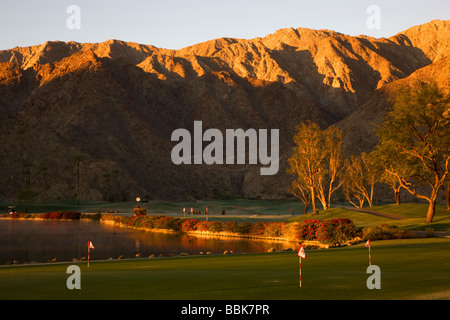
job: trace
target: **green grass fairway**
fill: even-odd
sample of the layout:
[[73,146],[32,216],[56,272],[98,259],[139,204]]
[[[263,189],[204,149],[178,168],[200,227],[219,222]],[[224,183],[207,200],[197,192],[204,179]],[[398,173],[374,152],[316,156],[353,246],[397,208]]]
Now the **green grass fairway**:
[[436,212],[432,223],[424,223],[425,218],[428,206],[427,204],[405,203],[399,206],[394,204],[379,206],[375,206],[371,209],[382,212],[391,213],[403,216],[409,219],[395,221],[395,224],[400,227],[407,229],[424,230],[431,228],[435,230],[450,230],[450,211],[447,210],[446,206],[440,205],[436,205]]
[[306,259],[302,263],[302,288],[298,288],[299,266],[297,252],[287,252],[237,255],[197,256],[93,262],[88,269],[85,263],[79,264],[81,271],[81,290],[68,290],[65,283],[69,275],[65,271],[71,263],[59,264],[9,266],[0,268],[0,299],[118,299],[191,300],[245,300],[338,299],[450,299],[450,238],[425,238],[403,240],[373,241],[371,249],[373,264],[381,268],[381,289],[370,290],[366,287],[368,259],[368,250],[362,243],[357,246],[324,250],[308,250]]
[[[221,215],[222,210],[225,210],[226,215],[253,215],[257,214],[264,215],[278,215],[302,214],[304,205],[299,201],[295,200],[263,200],[241,199],[233,199],[231,200],[212,200],[182,201],[178,202],[174,201],[159,201],[157,200],[141,203],[141,206],[147,209],[147,214],[181,214],[183,209],[186,208],[186,212],[189,212],[191,207],[204,213],[206,206],[210,214]],[[136,202],[119,202],[115,203],[100,201],[81,201],[77,206],[75,200],[57,200],[46,203],[33,203],[28,206],[28,213],[42,213],[50,211],[64,210],[94,213],[98,211],[104,213],[109,210],[118,211],[122,214],[132,214],[133,209],[136,205]],[[22,203],[0,203],[0,214],[8,213],[8,206],[15,206],[18,211],[25,212],[25,205]]]
[[436,213],[432,223],[424,223],[427,210],[427,205],[423,204],[418,204],[406,203],[399,206],[392,204],[380,206],[374,206],[371,210],[383,213],[390,213],[405,217],[405,219],[400,220],[396,220],[363,212],[356,211],[338,207],[331,208],[326,211],[322,211],[318,214],[314,215],[310,213],[305,215],[301,215],[287,219],[290,221],[296,221],[300,222],[304,220],[315,219],[321,220],[339,218],[347,218],[352,220],[356,225],[361,227],[370,226],[378,226],[384,223],[396,226],[403,229],[416,230],[421,230],[432,229],[436,231],[450,231],[450,213],[445,207],[440,205],[436,206]]

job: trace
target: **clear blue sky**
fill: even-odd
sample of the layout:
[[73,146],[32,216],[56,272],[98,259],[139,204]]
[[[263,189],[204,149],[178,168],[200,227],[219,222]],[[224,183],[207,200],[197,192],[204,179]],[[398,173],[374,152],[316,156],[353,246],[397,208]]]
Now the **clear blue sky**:
[[[48,40],[87,42],[100,42],[110,39],[115,39],[153,45],[162,48],[177,49],[201,42],[222,37],[246,38],[263,37],[281,28],[294,27],[303,27],[317,29],[329,29],[351,35],[363,34],[377,37],[389,37],[412,26],[428,22],[434,19],[450,20],[450,0],[409,1],[403,0],[333,0],[329,1],[319,0],[310,1],[292,0],[220,0],[163,0],[159,1],[129,0],[15,0],[0,2],[0,50],[14,47],[41,44]],[[65,12],[70,5],[78,5],[80,9],[80,29],[70,30],[65,24],[70,15]],[[380,29],[368,29],[366,22],[370,15],[366,10],[371,5],[377,5],[380,9]]]

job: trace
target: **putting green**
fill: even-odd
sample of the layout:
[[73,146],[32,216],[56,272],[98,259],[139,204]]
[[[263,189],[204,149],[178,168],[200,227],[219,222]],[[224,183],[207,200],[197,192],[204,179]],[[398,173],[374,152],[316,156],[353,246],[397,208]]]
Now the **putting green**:
[[379,266],[381,271],[381,289],[367,289],[366,282],[369,276],[366,272],[368,265],[368,250],[362,243],[356,246],[323,250],[307,250],[306,260],[302,260],[302,287],[299,289],[299,262],[296,252],[287,252],[237,255],[197,256],[109,261],[93,261],[88,269],[85,263],[79,263],[81,273],[80,277],[81,289],[68,290],[66,283],[71,274],[66,273],[67,267],[73,263],[0,267],[0,299],[91,299],[218,300],[263,299],[276,300],[309,299],[450,299],[450,238],[427,238],[402,240],[373,241],[371,249],[372,264]]

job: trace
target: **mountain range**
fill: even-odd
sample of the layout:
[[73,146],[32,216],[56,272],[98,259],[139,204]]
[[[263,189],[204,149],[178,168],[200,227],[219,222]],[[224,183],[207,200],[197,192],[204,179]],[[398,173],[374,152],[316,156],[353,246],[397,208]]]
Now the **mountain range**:
[[[85,43],[49,41],[41,45],[0,50],[0,178],[0,200],[12,200],[22,188],[34,188],[40,199],[61,199],[77,197],[92,200],[131,200],[135,198],[172,200],[213,198],[234,195],[242,197],[275,199],[289,197],[290,176],[286,174],[287,161],[292,151],[295,127],[308,119],[324,127],[335,125],[344,131],[344,152],[348,154],[370,151],[377,141],[373,131],[391,105],[390,100],[399,88],[412,82],[433,80],[443,87],[449,89],[450,21],[434,20],[428,23],[412,27],[391,37],[378,39],[367,36],[351,36],[329,30],[316,30],[301,28],[282,29],[264,37],[251,39],[220,38],[177,50],[172,50],[112,39],[101,43]],[[194,121],[202,121],[203,128],[230,129],[279,129],[280,170],[275,176],[260,176],[260,165],[175,165],[171,160],[171,151],[175,144],[171,139],[172,132],[180,127],[193,131]]]

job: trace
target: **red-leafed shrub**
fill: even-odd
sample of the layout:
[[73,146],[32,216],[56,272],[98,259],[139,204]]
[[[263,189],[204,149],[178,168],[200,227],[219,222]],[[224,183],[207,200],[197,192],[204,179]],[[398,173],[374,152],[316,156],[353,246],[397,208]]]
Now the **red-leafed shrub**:
[[316,240],[325,244],[337,244],[346,242],[360,235],[360,231],[350,219],[332,219],[330,220],[305,220],[300,227],[298,236],[299,240]]
[[80,219],[81,213],[77,212],[65,211],[57,211],[55,212],[48,212],[40,215],[39,217],[43,219],[65,219],[76,220]]
[[180,226],[180,230],[183,232],[196,231],[197,226],[199,222],[199,220],[197,219],[187,219],[183,221]]
[[253,236],[264,236],[264,232],[267,225],[267,223],[265,222],[255,222],[251,227],[250,234]]
[[10,216],[12,218],[27,218],[31,216],[31,215],[25,213],[15,212],[13,213],[11,213]]
[[301,240],[316,240],[316,231],[318,228],[322,223],[322,221],[318,220],[304,220],[301,226],[300,227],[298,237]]
[[236,221],[230,221],[228,222],[224,222],[222,223],[223,231],[233,233],[237,232],[237,225],[238,225]]
[[81,213],[80,212],[64,211],[63,210],[63,214],[62,218],[65,219],[77,220],[80,219],[81,215]]
[[211,221],[213,222],[209,222],[208,231],[213,232],[219,232],[223,231],[223,223],[219,221]]
[[180,229],[180,226],[182,222],[183,221],[179,218],[170,217],[160,215],[162,216],[158,216],[154,217],[153,223],[153,227],[157,229],[174,230],[176,231]]

